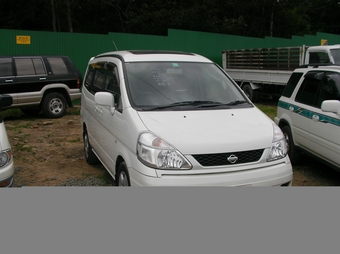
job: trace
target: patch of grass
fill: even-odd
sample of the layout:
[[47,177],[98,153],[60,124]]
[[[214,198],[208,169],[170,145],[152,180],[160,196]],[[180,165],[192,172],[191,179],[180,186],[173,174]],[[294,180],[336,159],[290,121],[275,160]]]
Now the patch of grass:
[[69,140],[70,143],[77,143],[81,141],[80,138],[75,138],[77,139]]
[[6,109],[8,110],[1,111],[0,114],[3,119],[14,118],[18,118],[22,116],[23,114],[21,110],[19,109]]
[[269,117],[270,117],[273,121],[277,113],[277,106],[275,105],[268,105],[255,103],[256,107],[257,107]]

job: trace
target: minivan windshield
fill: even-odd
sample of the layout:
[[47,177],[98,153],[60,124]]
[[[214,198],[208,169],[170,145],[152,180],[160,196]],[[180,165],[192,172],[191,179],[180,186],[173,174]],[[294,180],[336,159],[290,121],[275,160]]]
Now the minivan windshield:
[[127,76],[127,83],[131,104],[136,108],[142,110],[168,110],[189,109],[214,108],[249,107],[251,105],[247,98],[242,94],[236,86],[215,64],[211,63],[181,62],[134,62],[126,64]]

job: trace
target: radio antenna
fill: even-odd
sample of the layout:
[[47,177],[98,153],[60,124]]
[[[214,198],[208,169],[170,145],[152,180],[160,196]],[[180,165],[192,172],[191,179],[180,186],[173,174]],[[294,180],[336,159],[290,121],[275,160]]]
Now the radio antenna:
[[118,51],[118,49],[113,39],[112,41],[113,43],[117,51]]

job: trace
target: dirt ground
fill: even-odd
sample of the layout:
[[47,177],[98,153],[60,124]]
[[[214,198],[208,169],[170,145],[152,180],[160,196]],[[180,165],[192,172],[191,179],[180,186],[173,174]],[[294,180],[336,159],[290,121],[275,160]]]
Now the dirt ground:
[[[15,173],[15,187],[30,186],[62,186],[65,182],[80,181],[92,178],[100,180],[102,186],[112,186],[113,182],[111,177],[101,165],[90,166],[85,161],[83,149],[83,142],[80,122],[79,107],[69,108],[66,116],[58,119],[50,119],[46,118],[42,115],[32,117],[23,115],[5,118],[5,124],[12,147],[14,155]],[[340,186],[340,173],[331,169],[315,160],[305,156],[302,159],[300,164],[294,167],[294,177],[293,186]]]

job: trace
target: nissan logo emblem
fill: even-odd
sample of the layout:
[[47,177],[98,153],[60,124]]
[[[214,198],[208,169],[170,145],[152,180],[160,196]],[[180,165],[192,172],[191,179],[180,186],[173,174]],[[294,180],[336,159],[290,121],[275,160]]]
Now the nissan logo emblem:
[[238,157],[236,157],[233,153],[232,155],[230,155],[227,159],[229,162],[233,164],[236,163],[237,159],[238,161]]

